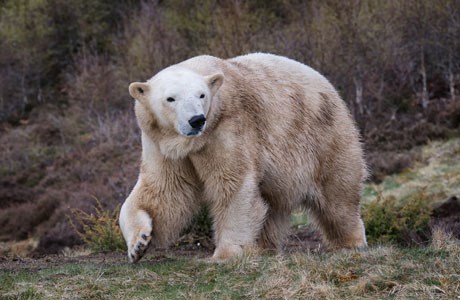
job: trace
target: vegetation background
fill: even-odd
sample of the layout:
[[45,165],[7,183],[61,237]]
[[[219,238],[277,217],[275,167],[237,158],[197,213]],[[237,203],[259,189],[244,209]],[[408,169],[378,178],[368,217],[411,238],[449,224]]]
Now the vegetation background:
[[[284,55],[310,65],[325,75],[339,91],[347,103],[361,130],[372,175],[372,181],[378,183],[387,175],[405,170],[418,160],[420,154],[413,148],[435,139],[443,139],[458,135],[460,126],[460,0],[355,0],[351,1],[321,0],[300,1],[272,0],[135,1],[131,0],[0,0],[0,240],[8,253],[59,253],[63,248],[80,244],[85,240],[77,233],[85,226],[75,221],[76,216],[86,216],[86,220],[91,220],[91,213],[115,210],[126,197],[136,181],[140,154],[140,137],[133,112],[133,102],[126,89],[131,81],[145,81],[162,68],[196,55],[205,54],[226,58],[257,51]],[[25,243],[13,249],[5,244],[13,241]]]

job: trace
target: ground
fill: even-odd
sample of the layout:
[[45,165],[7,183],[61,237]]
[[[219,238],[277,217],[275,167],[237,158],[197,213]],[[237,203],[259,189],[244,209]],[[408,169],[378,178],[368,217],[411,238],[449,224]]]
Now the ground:
[[[8,259],[0,262],[0,299],[321,299],[377,299],[387,298],[392,299],[457,299],[460,295],[460,250],[458,246],[449,242],[441,242],[425,248],[398,248],[390,246],[376,246],[364,251],[342,251],[334,253],[321,253],[308,251],[277,255],[247,253],[243,258],[222,264],[210,263],[197,251],[193,257],[166,252],[149,254],[138,264],[128,264],[124,253],[100,254],[78,257],[49,256],[41,259]],[[446,240],[441,236],[440,241]]]
[[[175,247],[168,249],[152,249],[140,263],[129,264],[125,252],[93,253],[86,248],[63,249],[60,255],[52,255],[30,258],[0,254],[0,299],[324,299],[460,299],[460,245],[458,240],[460,219],[459,185],[460,179],[460,137],[442,142],[435,142],[416,150],[418,159],[411,167],[398,174],[385,177],[380,184],[369,183],[365,189],[364,204],[389,196],[404,199],[423,190],[433,209],[430,225],[443,223],[443,228],[452,229],[450,235],[441,230],[434,230],[431,240],[413,247],[405,247],[386,244],[374,244],[364,251],[345,250],[336,252],[326,252],[321,244],[319,233],[310,226],[302,213],[294,214],[292,219],[293,231],[282,254],[266,253],[247,253],[240,259],[221,264],[211,263],[206,260],[212,253],[212,244],[208,238],[191,234],[180,239]],[[16,246],[21,249],[34,246],[34,240]]]

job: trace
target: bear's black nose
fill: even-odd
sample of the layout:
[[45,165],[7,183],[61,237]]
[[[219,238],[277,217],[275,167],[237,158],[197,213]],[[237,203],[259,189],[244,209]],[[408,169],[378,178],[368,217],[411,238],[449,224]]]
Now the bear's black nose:
[[195,129],[200,129],[204,124],[206,120],[206,119],[203,114],[194,116],[188,121],[191,127]]

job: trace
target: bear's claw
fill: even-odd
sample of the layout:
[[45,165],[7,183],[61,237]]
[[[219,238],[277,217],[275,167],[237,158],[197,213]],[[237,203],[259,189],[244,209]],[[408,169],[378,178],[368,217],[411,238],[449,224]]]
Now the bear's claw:
[[151,238],[149,235],[145,234],[141,234],[140,239],[139,239],[135,242],[133,246],[128,252],[128,256],[131,263],[134,263],[138,261],[143,257],[151,243]]

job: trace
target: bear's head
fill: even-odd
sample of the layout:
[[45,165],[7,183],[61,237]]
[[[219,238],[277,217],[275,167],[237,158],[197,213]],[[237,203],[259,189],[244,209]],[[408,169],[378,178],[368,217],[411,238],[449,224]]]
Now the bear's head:
[[157,124],[163,128],[173,128],[178,134],[188,137],[193,137],[201,135],[206,126],[206,119],[210,110],[211,102],[223,82],[224,78],[223,74],[218,73],[208,76],[203,76],[188,69],[177,66],[173,66],[161,71],[145,83],[135,82],[130,84],[129,89],[130,95],[141,103],[144,108],[150,110],[156,119]]

